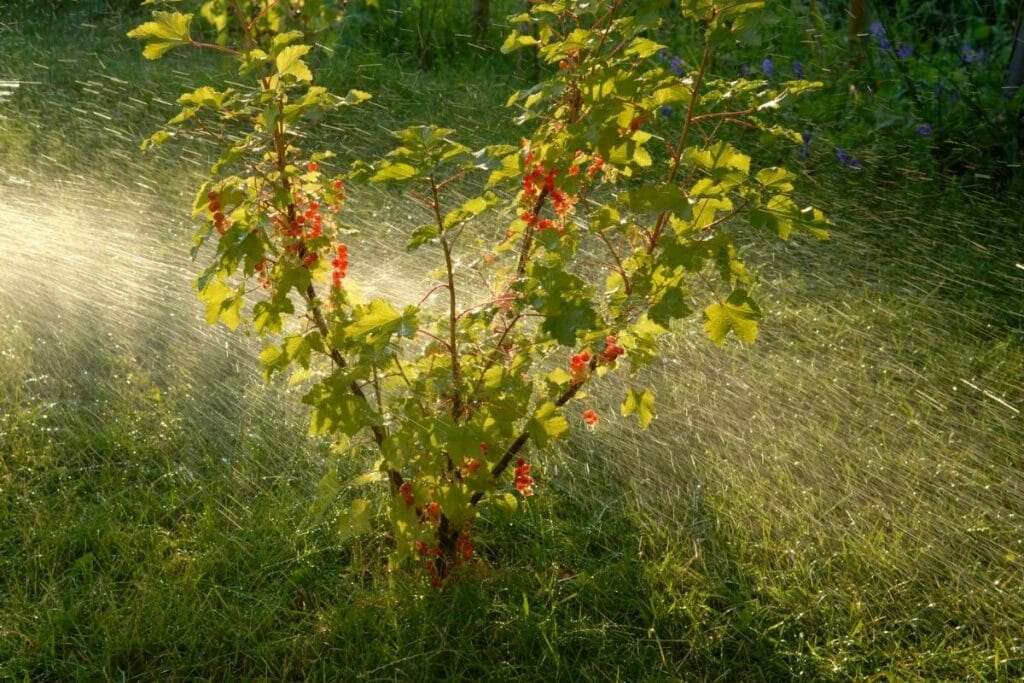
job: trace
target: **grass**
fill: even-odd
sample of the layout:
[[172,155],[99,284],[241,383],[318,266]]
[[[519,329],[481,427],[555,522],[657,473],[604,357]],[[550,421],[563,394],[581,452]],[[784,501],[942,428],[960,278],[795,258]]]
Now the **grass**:
[[[679,328],[650,377],[657,388],[659,417],[645,434],[616,418],[616,385],[591,397],[606,420],[539,462],[539,492],[518,514],[489,513],[477,531],[479,556],[451,586],[436,592],[411,573],[385,571],[386,540],[378,535],[341,543],[329,523],[310,516],[319,480],[333,468],[346,480],[368,466],[305,438],[305,416],[292,389],[256,378],[254,343],[203,327],[188,292],[186,198],[202,157],[140,156],[132,147],[167,111],[149,100],[171,100],[185,76],[145,66],[123,39],[124,20],[104,16],[80,42],[27,37],[35,27],[9,24],[0,38],[18,46],[2,77],[33,81],[0,107],[0,140],[11,153],[0,162],[0,211],[8,228],[0,242],[0,675],[14,679],[673,680],[1017,679],[1024,675],[1022,552],[1024,356],[1021,221],[999,198],[949,196],[935,183],[888,178],[882,171],[843,175],[820,158],[805,166],[805,192],[840,220],[831,244],[750,242],[769,315],[757,346],[713,349],[692,322]],[[353,72],[326,75],[375,92],[375,110],[348,114],[325,134],[354,155],[379,151],[381,131],[429,118],[466,122],[505,99],[505,72],[424,74],[372,55],[352,53]],[[378,196],[381,239],[416,222],[398,199]],[[382,268],[364,275],[385,282],[396,275]],[[467,132],[472,141],[488,138],[483,126]]]

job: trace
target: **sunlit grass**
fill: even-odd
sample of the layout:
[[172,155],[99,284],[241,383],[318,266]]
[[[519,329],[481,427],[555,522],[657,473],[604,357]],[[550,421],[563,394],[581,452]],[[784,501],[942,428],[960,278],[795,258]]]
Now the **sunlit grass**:
[[[659,416],[647,434],[614,417],[621,393],[611,381],[587,399],[605,418],[593,434],[580,429],[563,450],[537,462],[538,494],[519,515],[488,514],[477,531],[480,557],[445,591],[432,591],[412,573],[385,571],[386,539],[378,536],[343,543],[308,512],[322,474],[336,467],[347,480],[370,463],[333,456],[325,444],[308,440],[298,392],[256,376],[256,341],[204,326],[189,289],[187,203],[204,159],[173,150],[143,157],[134,147],[167,113],[185,75],[149,70],[114,29],[95,26],[111,43],[26,44],[0,78],[27,82],[0,105],[0,217],[0,676],[37,679],[128,678],[516,679],[601,680],[853,678],[1012,679],[1024,675],[1022,552],[1024,405],[1024,278],[1020,217],[993,197],[954,201],[928,183],[900,184],[877,174],[839,175],[820,159],[807,168],[808,195],[839,218],[830,244],[751,242],[767,316],[757,346],[716,349],[690,320],[666,344],[665,362],[648,374],[657,391]],[[350,84],[376,92],[370,113],[349,112],[326,130],[327,143],[351,155],[381,153],[387,130],[433,118],[463,123],[470,145],[491,138],[477,114],[504,100],[499,74],[422,74],[351,54],[359,62]],[[411,292],[427,275],[402,253],[400,234],[418,222],[415,207],[396,197],[369,193],[353,199],[354,218],[376,252],[355,276],[370,290],[400,283]]]

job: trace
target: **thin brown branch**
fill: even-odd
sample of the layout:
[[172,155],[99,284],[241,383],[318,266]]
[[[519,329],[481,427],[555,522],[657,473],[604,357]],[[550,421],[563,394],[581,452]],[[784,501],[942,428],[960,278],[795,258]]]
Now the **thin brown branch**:
[[[491,470],[491,474],[496,480],[505,471],[512,460],[524,447],[529,436],[529,430],[523,430]],[[563,406],[579,392],[585,383],[572,384],[555,402],[556,408]],[[483,491],[476,491],[470,499],[470,504],[476,506],[485,495]],[[598,356],[594,355],[589,362],[590,371],[593,372],[598,362]]]
[[712,112],[695,116],[692,120],[694,123],[710,119],[725,118],[740,118],[755,113],[756,109],[752,108],[747,108],[749,109],[742,110],[718,112]]
[[242,53],[239,51],[229,47],[195,40],[190,40],[188,44],[193,47],[204,49],[208,49],[228,54],[234,57],[241,57]]

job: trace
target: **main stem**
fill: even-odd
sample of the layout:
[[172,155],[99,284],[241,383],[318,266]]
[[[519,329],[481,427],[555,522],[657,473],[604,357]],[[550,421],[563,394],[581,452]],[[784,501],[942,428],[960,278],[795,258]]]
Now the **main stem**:
[[454,279],[454,267],[452,255],[452,245],[444,234],[444,222],[441,214],[439,188],[432,175],[430,181],[432,196],[432,204],[439,231],[441,244],[445,260],[449,298],[449,347],[452,366],[452,380],[453,384],[452,399],[452,412],[453,420],[457,422],[462,413],[462,377],[461,366],[458,348],[457,323],[458,318],[457,307],[457,297]]

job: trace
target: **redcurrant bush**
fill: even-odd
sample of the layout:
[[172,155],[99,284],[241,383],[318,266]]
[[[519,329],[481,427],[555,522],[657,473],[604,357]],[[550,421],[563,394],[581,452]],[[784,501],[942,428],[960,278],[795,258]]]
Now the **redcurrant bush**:
[[[765,3],[706,0],[559,0],[534,4],[511,22],[529,29],[509,35],[502,50],[536,49],[547,78],[509,98],[528,135],[473,150],[458,142],[458,131],[429,125],[402,129],[386,158],[337,164],[330,151],[302,150],[300,133],[338,107],[357,105],[371,96],[357,89],[340,96],[315,83],[301,8],[292,14],[249,0],[217,0],[204,6],[204,19],[234,27],[217,41],[202,39],[190,13],[160,11],[128,35],[145,41],[144,55],[152,60],[177,47],[217,50],[235,60],[251,87],[201,86],[180,96],[181,112],[143,145],[205,135],[223,150],[193,202],[198,225],[192,254],[209,260],[195,284],[210,321],[249,330],[269,340],[260,357],[266,377],[293,369],[311,413],[310,433],[336,441],[338,452],[375,449],[378,466],[367,478],[387,485],[383,510],[390,519],[395,561],[421,566],[433,583],[445,582],[458,564],[473,561],[472,525],[488,504],[520,505],[538,489],[526,451],[541,453],[572,430],[565,410],[607,372],[635,372],[658,358],[660,339],[675,321],[702,312],[704,330],[716,345],[733,335],[748,343],[756,339],[761,311],[752,296],[755,281],[739,256],[741,230],[771,230],[784,240],[801,231],[824,239],[828,222],[820,210],[799,206],[793,195],[796,175],[778,166],[759,166],[725,132],[753,128],[800,143],[801,137],[770,119],[784,100],[816,86],[806,81],[773,82],[716,75],[714,53],[756,34],[766,15]],[[436,261],[441,274],[416,306],[399,307],[385,298],[362,299],[349,276],[349,256],[360,257],[360,234],[345,224],[346,181],[394,185],[419,205],[425,223],[407,236],[406,248]],[[694,21],[704,38],[693,68],[665,68],[656,37],[668,10]],[[643,386],[629,388],[619,410],[646,427],[655,418],[654,393]],[[356,498],[338,515],[343,535],[370,531],[373,504]],[[482,271],[468,274],[455,269],[462,254],[484,254]],[[484,216],[502,224],[492,242],[482,242]],[[594,408],[579,412],[584,427],[595,428],[601,419]],[[456,181],[473,195],[455,203],[447,191]],[[480,302],[479,278],[486,279],[487,300]],[[667,107],[680,116],[657,116]]]

